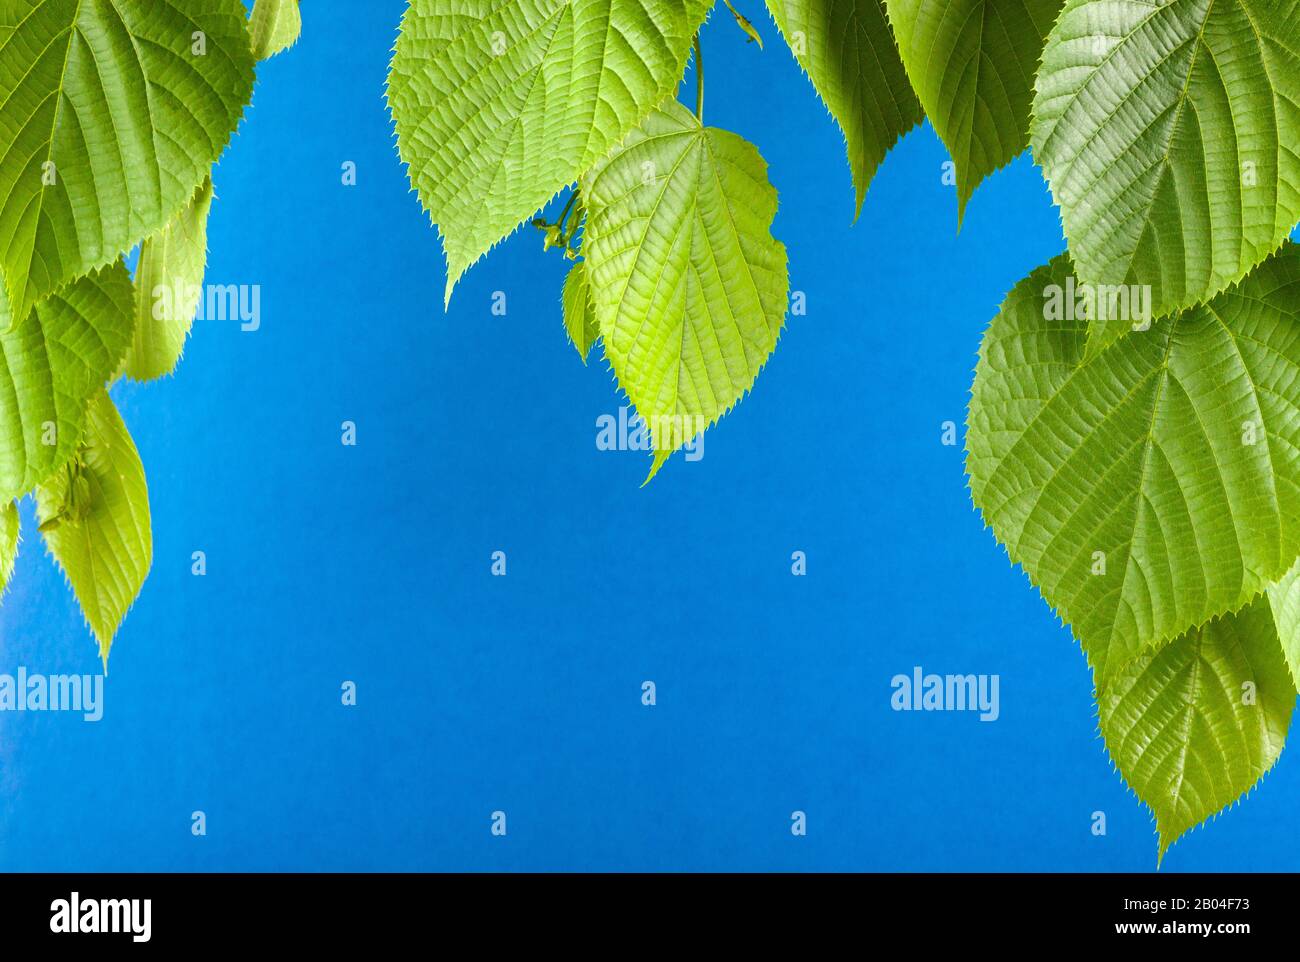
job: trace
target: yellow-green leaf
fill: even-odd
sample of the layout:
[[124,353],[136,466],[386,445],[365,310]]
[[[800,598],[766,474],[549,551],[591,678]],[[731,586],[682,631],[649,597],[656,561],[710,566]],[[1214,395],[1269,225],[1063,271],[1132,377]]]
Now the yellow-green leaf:
[[585,262],[579,260],[570,270],[564,285],[562,297],[563,315],[566,332],[584,364],[594,343],[599,337],[599,331],[590,297]]
[[242,0],[116,0],[5,0],[0,6],[0,268],[16,320],[24,319],[33,305],[81,275],[110,263],[160,229],[186,204],[228,142],[251,95],[254,63]]
[[256,0],[250,21],[253,54],[259,61],[267,59],[292,47],[300,38],[302,23],[299,0]]
[[619,382],[649,428],[655,451],[651,478],[671,453],[721,418],[748,391],[775,346],[785,319],[788,290],[787,251],[770,233],[778,196],[768,181],[766,164],[754,146],[732,133],[705,126],[684,106],[672,101],[631,134],[615,152],[584,177],[582,191],[588,213],[583,242],[587,276],[601,338]]
[[[1048,178],[1081,280],[1094,285],[1143,285],[1150,288],[1156,318],[1205,301],[1234,284],[1281,246],[1300,220],[1300,0],[1068,0],[1046,44],[1036,84],[1031,135],[1035,158]],[[1121,320],[1096,320],[1089,331],[1090,357],[1129,330]]]
[[36,306],[21,323],[12,324],[5,295],[0,290],[0,499],[9,500],[26,494],[71,457],[79,443],[85,419],[86,402],[117,369],[131,339],[133,296],[130,276],[120,262],[78,280]]
[[887,0],[886,4],[907,72],[926,112],[952,156],[956,172],[959,222],[975,189],[983,179],[1011,161],[1027,147],[1035,77],[1046,38],[1065,0]]
[[856,198],[855,210],[860,212],[868,186],[886,154],[901,137],[923,120],[923,111],[908,80],[886,16],[883,0],[767,0],[769,11],[795,57],[843,131]]
[[142,245],[135,276],[135,320],[133,341],[126,358],[124,373],[133,380],[148,381],[172,373],[182,355],[186,339],[202,297],[207,248],[207,221],[213,197],[212,179],[208,177],[189,203],[165,228]]
[[20,537],[20,520],[16,502],[10,501],[0,511],[0,597],[3,595],[13,571],[18,552]]
[[403,19],[387,91],[397,130],[399,151],[421,200],[441,234],[448,264],[447,301],[460,276],[476,261],[600,159],[673,92],[683,75],[693,37],[713,0],[414,0]]
[[1239,612],[1219,618],[1130,663],[1098,696],[1100,727],[1109,751],[1123,778],[1156,815],[1161,856],[1180,835],[1240,798],[1274,764],[1283,749],[1297,693],[1282,654],[1270,604],[1263,597]]
[[1083,643],[1100,685],[1149,647],[1167,642],[1206,620],[1240,608],[1289,571],[1300,551],[1300,247],[1289,244],[1236,286],[1205,305],[1153,323],[1084,360],[1089,317],[1064,254],[1017,285],[984,337],[970,403],[967,462],[973,499],[997,536]]
[[101,657],[106,663],[111,645],[120,624],[138,594],[152,563],[152,542],[147,484],[138,452],[116,408],[106,392],[101,392],[89,403],[84,440],[74,459],[37,489],[37,513],[49,551],[65,573],[99,645]]

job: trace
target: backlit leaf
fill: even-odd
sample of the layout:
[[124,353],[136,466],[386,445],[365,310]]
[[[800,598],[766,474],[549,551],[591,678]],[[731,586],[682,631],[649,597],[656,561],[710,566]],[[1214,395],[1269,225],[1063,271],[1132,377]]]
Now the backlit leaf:
[[147,381],[172,373],[181,357],[186,339],[202,298],[207,249],[207,221],[213,197],[213,182],[207,177],[189,204],[161,231],[142,244],[135,275],[135,319],[133,341],[126,359],[124,373],[135,381]]
[[21,497],[68,460],[76,450],[82,434],[87,400],[100,390],[120,364],[131,338],[133,298],[130,276],[120,262],[77,281],[41,303],[20,324],[12,324],[5,296],[0,291],[0,501]]
[[1070,264],[1065,255],[1033,273],[1014,289],[983,339],[970,406],[967,462],[973,499],[1001,542],[1082,641],[1101,685],[1146,649],[1245,604],[1286,573],[1300,552],[1300,247],[1289,245],[1236,286],[1205,305],[1153,324],[1084,361],[1087,318],[1060,315],[1058,293],[1070,283]]
[[869,183],[887,153],[900,137],[922,121],[924,115],[904,70],[881,0],[767,0],[769,10],[792,52],[844,133],[856,198],[856,211],[860,211]]
[[589,292],[585,262],[579,261],[570,270],[564,285],[562,299],[564,325],[569,338],[585,364],[590,350],[599,336],[599,332]]
[[37,489],[38,518],[50,553],[63,570],[98,641],[101,657],[106,663],[114,635],[139,592],[152,562],[152,544],[147,486],[139,455],[118,411],[106,392],[101,392],[89,403],[85,436],[76,457]]
[[1034,82],[1046,37],[1061,9],[1064,0],[887,0],[886,5],[907,72],[926,112],[954,159],[960,219],[975,189],[983,179],[1011,161],[1027,147]]
[[446,299],[466,269],[601,158],[674,91],[683,75],[693,36],[711,5],[711,0],[450,0],[413,0],[403,20],[390,75],[388,97],[397,128],[399,151],[424,206],[440,229],[448,265]]
[[[1300,219],[1300,0],[1069,0],[1045,47],[1033,109],[1032,144],[1052,188],[1081,280],[1095,284],[1138,284],[1151,286],[1155,317],[1202,302],[1236,282],[1279,247]],[[1097,323],[1090,335],[1090,356],[1126,332],[1123,322]]]
[[292,47],[298,40],[301,33],[302,23],[299,0],[256,0],[250,21],[253,54],[257,60],[267,59]]
[[753,146],[730,132],[702,126],[690,111],[675,101],[655,113],[608,158],[584,177],[582,190],[588,213],[583,245],[592,302],[605,351],[623,388],[650,430],[655,449],[651,478],[670,454],[725,414],[748,391],[776,344],[787,308],[788,280],[786,249],[769,232],[777,207],[777,194],[767,180],[766,164]]
[[0,4],[0,272],[16,317],[22,318],[38,300],[87,272],[110,263],[165,225],[190,199],[226,145],[252,93],[253,65],[245,9],[240,0],[8,0]]
[[1269,601],[1263,597],[1241,611],[1213,621],[1140,658],[1125,668],[1098,696],[1100,726],[1108,749],[1123,777],[1156,816],[1161,856],[1181,834],[1237,800],[1269,770],[1282,752],[1297,693],[1282,654]]

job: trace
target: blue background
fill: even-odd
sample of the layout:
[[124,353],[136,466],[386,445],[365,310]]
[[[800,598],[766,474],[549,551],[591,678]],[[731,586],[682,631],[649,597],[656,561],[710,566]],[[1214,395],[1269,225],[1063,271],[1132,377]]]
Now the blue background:
[[[756,1],[743,3],[769,42],[761,53],[719,12],[705,29],[709,120],[757,143],[782,200],[774,231],[790,248],[792,287],[808,295],[751,395],[707,437],[703,461],[674,460],[643,490],[648,455],[597,450],[595,420],[621,404],[605,363],[580,364],[562,331],[558,294],[566,265],[527,228],[470,271],[444,315],[442,254],[397,160],[382,88],[403,0],[309,4],[303,42],[260,68],[254,104],[217,171],[208,282],[262,285],[262,329],[200,321],[176,378],[114,390],[149,473],[155,547],[153,571],[114,645],[103,721],[88,725],[72,714],[0,714],[0,868],[25,870],[630,869],[1152,870],[1157,852],[1152,818],[1116,776],[1098,738],[1084,657],[970,508],[959,448],[940,444],[943,421],[962,422],[981,332],[1009,287],[1064,247],[1041,173],[1024,156],[983,185],[957,234],[955,190],[941,182],[946,152],[928,126],[913,132],[886,159],[856,225],[841,136]],[[26,504],[23,551],[0,620],[0,671],[96,672],[99,659],[72,596],[43,550]],[[1173,847],[1165,870],[1300,868],[1295,819],[1300,761],[1292,750],[1245,803]],[[912,669],[1001,675],[1001,718],[891,711],[889,680]],[[508,836],[489,833],[492,811],[508,812]],[[807,552],[808,576],[791,577],[792,551]],[[508,553],[507,577],[489,575],[494,550]],[[808,836],[790,834],[791,811],[807,812]],[[207,577],[190,575],[192,551],[207,552]],[[343,681],[357,682],[359,705],[341,706]],[[190,834],[192,811],[207,813],[207,837]],[[342,421],[357,423],[357,446],[340,444]],[[657,682],[658,705],[640,704],[645,679]],[[357,163],[358,185],[341,185],[343,162]],[[507,293],[507,316],[491,314],[493,291]],[[1096,810],[1109,818],[1105,838],[1089,831]]]

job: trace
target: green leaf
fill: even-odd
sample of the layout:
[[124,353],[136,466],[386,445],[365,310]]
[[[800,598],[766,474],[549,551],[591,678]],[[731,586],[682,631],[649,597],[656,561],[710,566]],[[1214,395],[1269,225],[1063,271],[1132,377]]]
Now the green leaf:
[[1261,598],[1238,613],[1215,620],[1136,660],[1098,694],[1100,727],[1110,754],[1128,784],[1156,815],[1160,857],[1181,834],[1237,800],[1269,770],[1282,752],[1297,695],[1280,649],[1269,601]]
[[135,318],[133,342],[126,357],[124,373],[135,381],[147,381],[173,373],[182,354],[185,342],[202,297],[207,248],[207,221],[213,197],[213,185],[210,177],[205,180],[189,203],[161,232],[144,241],[135,273]]
[[1203,306],[1157,322],[1084,361],[1087,317],[1060,316],[1058,293],[1070,282],[1070,265],[1064,254],[1016,286],[983,339],[969,411],[967,464],[973,499],[1001,542],[1083,643],[1101,685],[1148,646],[1172,639],[1208,619],[1239,608],[1285,573],[1300,554],[1300,289],[1300,248],[1289,244],[1236,287]]
[[980,182],[1015,158],[1027,147],[1034,80],[1046,38],[1065,0],[887,0],[886,4],[907,73],[931,122],[953,157],[956,173],[960,223],[967,204]]
[[1282,650],[1296,686],[1300,689],[1300,563],[1296,563],[1278,582],[1267,589],[1267,595],[1275,617]]
[[41,303],[20,323],[13,325],[4,293],[0,290],[0,500],[7,501],[23,495],[65,463],[77,449],[85,419],[86,403],[116,370],[131,339],[133,298],[130,276],[120,262],[77,281]]
[[579,261],[572,266],[566,279],[562,296],[564,323],[567,335],[585,365],[591,349],[600,335],[590,297],[585,262]]
[[19,549],[20,519],[16,502],[10,501],[0,511],[0,596],[3,595],[13,571]]
[[85,438],[75,460],[37,489],[37,511],[48,549],[65,574],[98,641],[101,657],[106,662],[115,633],[139,592],[152,562],[152,544],[147,486],[138,452],[117,410],[106,392],[101,392],[89,403]]
[[244,7],[240,0],[132,0],[128,2],[77,0],[8,0],[0,5],[0,208],[0,268],[16,317],[24,317],[33,304],[77,277],[109,263],[158,230],[186,204],[226,145],[252,93],[253,65]]
[[300,37],[302,24],[299,0],[256,0],[250,21],[253,55],[258,61],[267,59],[292,47]]
[[682,77],[693,37],[713,0],[519,0],[507,4],[492,0],[413,0],[403,20],[390,75],[388,95],[397,130],[399,151],[425,208],[440,229],[448,265],[447,300],[460,277],[472,264],[600,159],[674,91]]
[[844,133],[856,198],[855,212],[860,212],[869,183],[890,148],[925,117],[908,80],[886,17],[883,0],[767,0],[768,9],[795,57]]
[[702,126],[690,110],[675,102],[654,113],[608,158],[583,178],[582,191],[588,212],[583,247],[592,300],[603,344],[620,384],[650,429],[655,449],[651,478],[671,453],[714,423],[744,396],[774,348],[787,311],[788,279],[786,249],[769,234],[777,206],[777,194],[768,182],[765,162],[753,146],[732,133]]
[[[1096,284],[1139,284],[1151,286],[1156,317],[1202,302],[1240,279],[1281,245],[1300,217],[1300,0],[1069,0],[1047,43],[1037,84],[1031,142],[1050,183],[1081,279]],[[1090,357],[1126,331],[1123,323],[1098,323],[1090,336]]]

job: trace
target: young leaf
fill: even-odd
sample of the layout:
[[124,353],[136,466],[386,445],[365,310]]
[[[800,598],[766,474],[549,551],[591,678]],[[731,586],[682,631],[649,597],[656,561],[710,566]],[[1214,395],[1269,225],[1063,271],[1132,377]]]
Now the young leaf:
[[37,301],[77,277],[106,264],[161,228],[190,198],[229,139],[251,94],[254,64],[241,0],[195,0],[182,4],[151,0],[111,3],[70,0],[11,0],[0,5],[0,174],[0,270],[16,317],[22,319]]
[[131,338],[133,298],[130,276],[120,262],[77,281],[37,305],[21,323],[13,324],[5,296],[0,289],[0,500],[8,501],[26,494],[72,456],[81,437],[87,401],[118,367]]
[[579,260],[570,270],[565,282],[562,296],[564,324],[569,338],[585,365],[589,353],[599,334],[590,297],[585,262]]
[[1238,799],[1268,771],[1282,752],[1297,695],[1279,646],[1278,633],[1268,601],[1261,598],[1240,611],[1211,622],[1134,661],[1098,694],[1100,728],[1111,756],[1125,780],[1156,815],[1160,857],[1180,835]]
[[747,42],[755,42],[761,51],[764,47],[762,37],[749,19],[740,13],[729,0],[722,1],[732,15],[737,25],[747,36]]
[[0,511],[0,596],[2,596],[11,577],[18,553],[20,520],[16,502],[10,501]]
[[1273,611],[1284,656],[1296,686],[1300,690],[1300,561],[1277,582],[1266,590]]
[[907,73],[931,122],[953,157],[956,170],[959,225],[967,203],[982,180],[1011,161],[1027,147],[1034,79],[1045,42],[1065,0],[887,0],[886,5]]
[[[1300,218],[1300,0],[1069,0],[1045,47],[1033,109],[1031,142],[1050,183],[1081,279],[1090,283],[1151,285],[1155,317],[1205,301],[1241,278],[1280,246]],[[1123,322],[1095,323],[1089,338],[1089,357],[1126,332]]]
[[133,341],[126,358],[123,372],[135,381],[149,381],[172,373],[180,358],[201,298],[207,251],[207,221],[213,197],[213,183],[208,176],[185,208],[161,231],[142,244],[135,276],[135,320]]
[[984,337],[970,403],[967,464],[973,498],[997,536],[1083,643],[1101,686],[1146,646],[1168,641],[1206,620],[1242,606],[1285,573],[1300,554],[1300,280],[1300,248],[1289,244],[1235,287],[1210,302],[1130,335],[1088,360],[1084,359],[1087,318],[1081,317],[1064,254],[1016,286]]
[[748,390],[776,344],[786,313],[788,281],[786,250],[769,232],[777,207],[777,194],[768,182],[765,163],[753,146],[732,133],[705,127],[681,104],[672,102],[653,114],[609,157],[584,177],[582,192],[589,213],[582,246],[599,332],[620,384],[649,427],[656,452],[650,478],[671,454],[725,414]]
[[258,61],[268,59],[292,47],[298,40],[301,33],[302,24],[299,0],[256,0],[250,21],[253,55]]
[[477,260],[609,151],[675,89],[683,74],[693,35],[704,19],[713,0],[522,0],[508,4],[479,0],[412,0],[403,20],[390,75],[388,96],[398,135],[399,152],[425,208],[440,229],[448,265],[447,300],[460,277]]
[[101,657],[106,662],[114,635],[141,588],[152,562],[152,545],[147,485],[138,452],[108,393],[101,391],[88,405],[86,433],[76,459],[37,489],[37,511],[48,549],[65,574],[98,641]]
[[767,0],[768,9],[795,57],[844,133],[856,198],[855,213],[860,213],[869,183],[889,150],[902,136],[923,120],[924,114],[908,80],[886,17],[883,0]]

